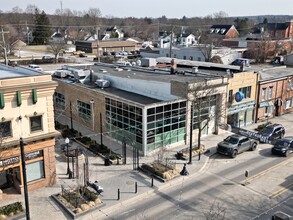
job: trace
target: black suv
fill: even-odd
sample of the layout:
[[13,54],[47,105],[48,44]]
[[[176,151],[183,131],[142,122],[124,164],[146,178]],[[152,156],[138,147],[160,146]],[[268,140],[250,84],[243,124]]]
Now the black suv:
[[276,141],[275,141],[273,145],[274,145],[271,150],[272,154],[279,155],[287,157],[290,153],[293,153],[293,138],[291,137],[288,137],[280,139]]
[[268,137],[271,142],[274,143],[275,139],[278,139],[283,138],[283,137],[285,133],[285,128],[280,124],[270,124],[265,127],[265,128],[258,132],[260,134],[266,137]]

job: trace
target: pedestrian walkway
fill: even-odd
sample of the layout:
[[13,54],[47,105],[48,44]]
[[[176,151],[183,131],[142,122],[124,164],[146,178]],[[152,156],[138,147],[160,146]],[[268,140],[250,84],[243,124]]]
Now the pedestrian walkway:
[[[172,180],[164,183],[155,179],[153,180],[148,176],[133,169],[133,161],[131,149],[127,149],[127,164],[123,165],[118,165],[104,166],[104,160],[90,152],[84,149],[84,154],[89,158],[89,178],[91,182],[96,181],[105,189],[101,196],[102,204],[95,211],[78,218],[82,220],[99,219],[107,219],[111,211],[119,209],[119,207],[128,205],[140,199],[147,197],[159,190],[163,190],[171,186],[175,186],[179,184],[186,178],[193,178],[204,170],[210,156],[216,152],[216,144],[231,133],[225,132],[219,135],[212,135],[202,138],[202,143],[207,149],[206,153],[202,154],[199,161],[198,155],[192,158],[192,164],[187,164],[186,168],[189,173],[189,176],[178,176]],[[56,141],[56,161],[57,183],[53,186],[46,187],[35,191],[29,192],[29,199],[30,215],[32,220],[70,219],[70,216],[58,205],[50,198],[50,196],[61,192],[61,186],[68,188],[72,188],[83,183],[82,175],[77,179],[69,179],[67,173],[67,165],[62,147],[65,143],[63,138],[59,137]],[[175,159],[175,153],[184,147],[177,147],[168,151],[167,158],[175,162],[177,167],[181,170],[187,161]],[[113,151],[121,154],[122,144],[103,136],[103,141],[105,145],[110,147]],[[271,120],[272,124],[276,122],[283,123],[285,127],[289,128],[293,120],[293,114],[288,114]],[[76,124],[73,125],[83,134],[87,134],[93,138],[99,143],[99,139],[100,135],[95,134],[90,130]],[[0,202],[0,206],[6,205],[16,201],[20,201],[24,203],[24,195],[18,195]],[[140,163],[148,163],[154,160],[154,156],[139,157]],[[247,129],[253,130],[258,124],[247,126]],[[73,147],[80,147],[77,142],[72,142]],[[120,192],[120,197],[118,194],[118,188]]]

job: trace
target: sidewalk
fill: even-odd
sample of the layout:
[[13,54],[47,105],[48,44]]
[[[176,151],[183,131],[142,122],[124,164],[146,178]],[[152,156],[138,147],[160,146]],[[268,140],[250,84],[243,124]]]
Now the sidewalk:
[[[215,153],[217,143],[230,134],[229,131],[219,135],[213,135],[202,138],[202,142],[208,150],[206,154],[202,154],[199,161],[197,156],[192,158],[192,164],[187,164],[187,169],[190,176],[178,176],[172,180],[164,183],[158,181],[154,179],[154,184],[153,188],[151,178],[133,169],[132,151],[127,148],[127,165],[118,165],[104,166],[104,160],[97,156],[86,150],[83,152],[89,157],[89,177],[91,182],[98,180],[100,185],[105,189],[101,196],[102,204],[94,211],[78,218],[82,220],[99,219],[107,219],[111,211],[119,209],[119,207],[129,205],[134,202],[166,188],[180,184],[186,178],[193,178],[203,172],[210,156]],[[29,193],[29,199],[30,215],[32,220],[36,220],[40,219],[44,220],[59,219],[57,220],[70,219],[69,215],[50,198],[50,196],[61,192],[61,184],[66,188],[72,188],[82,183],[82,178],[76,179],[68,179],[66,161],[61,148],[64,143],[64,138],[58,138],[56,141],[55,153],[56,151],[56,160],[57,182],[54,186],[43,188]],[[103,143],[108,146],[117,153],[121,153],[121,143],[111,140],[103,136]],[[175,160],[175,153],[184,147],[170,149],[168,158],[174,161],[179,169],[182,169],[184,164],[189,161]],[[289,114],[270,120],[272,122],[286,123],[288,129],[293,120],[293,114]],[[17,201],[22,201],[24,206],[24,195],[19,195],[12,198],[0,202],[0,206]],[[96,135],[86,128],[79,126],[81,132],[88,135],[97,140],[97,143],[101,143],[99,139],[100,135]],[[154,157],[139,157],[140,164],[153,161]],[[252,130],[259,124],[255,124],[245,127]],[[118,200],[118,189],[120,189],[120,200]],[[73,142],[74,147],[78,147],[78,143]],[[135,193],[135,183],[137,183],[137,193]],[[74,124],[75,129],[78,125]]]

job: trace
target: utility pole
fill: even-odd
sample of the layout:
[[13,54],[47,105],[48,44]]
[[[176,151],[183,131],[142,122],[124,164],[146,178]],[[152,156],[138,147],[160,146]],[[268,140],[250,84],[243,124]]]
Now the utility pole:
[[172,47],[173,35],[173,31],[174,27],[172,27],[171,33],[170,46],[170,58],[172,58]]
[[26,22],[26,26],[27,32],[27,45],[29,45],[29,28],[27,24],[27,20]]
[[99,42],[100,44],[99,39],[99,33],[100,27],[97,26],[96,28],[97,38],[97,49],[98,61],[100,64],[100,47]]
[[9,32],[6,31],[6,32],[3,31],[3,27],[1,27],[2,41],[3,45],[1,45],[2,49],[3,47],[4,53],[5,64],[8,65],[7,55],[7,51],[5,41],[4,34],[8,34]]
[[27,220],[30,220],[29,202],[28,195],[28,188],[27,184],[26,167],[25,157],[24,148],[24,143],[22,138],[20,138],[20,143],[21,157],[22,171],[23,177],[24,193],[25,201],[26,217]]

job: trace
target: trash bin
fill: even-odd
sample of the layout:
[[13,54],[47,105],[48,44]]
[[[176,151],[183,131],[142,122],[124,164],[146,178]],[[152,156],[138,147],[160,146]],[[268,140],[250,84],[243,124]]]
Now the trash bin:
[[106,166],[110,166],[111,164],[109,156],[106,156],[104,160],[104,165]]

